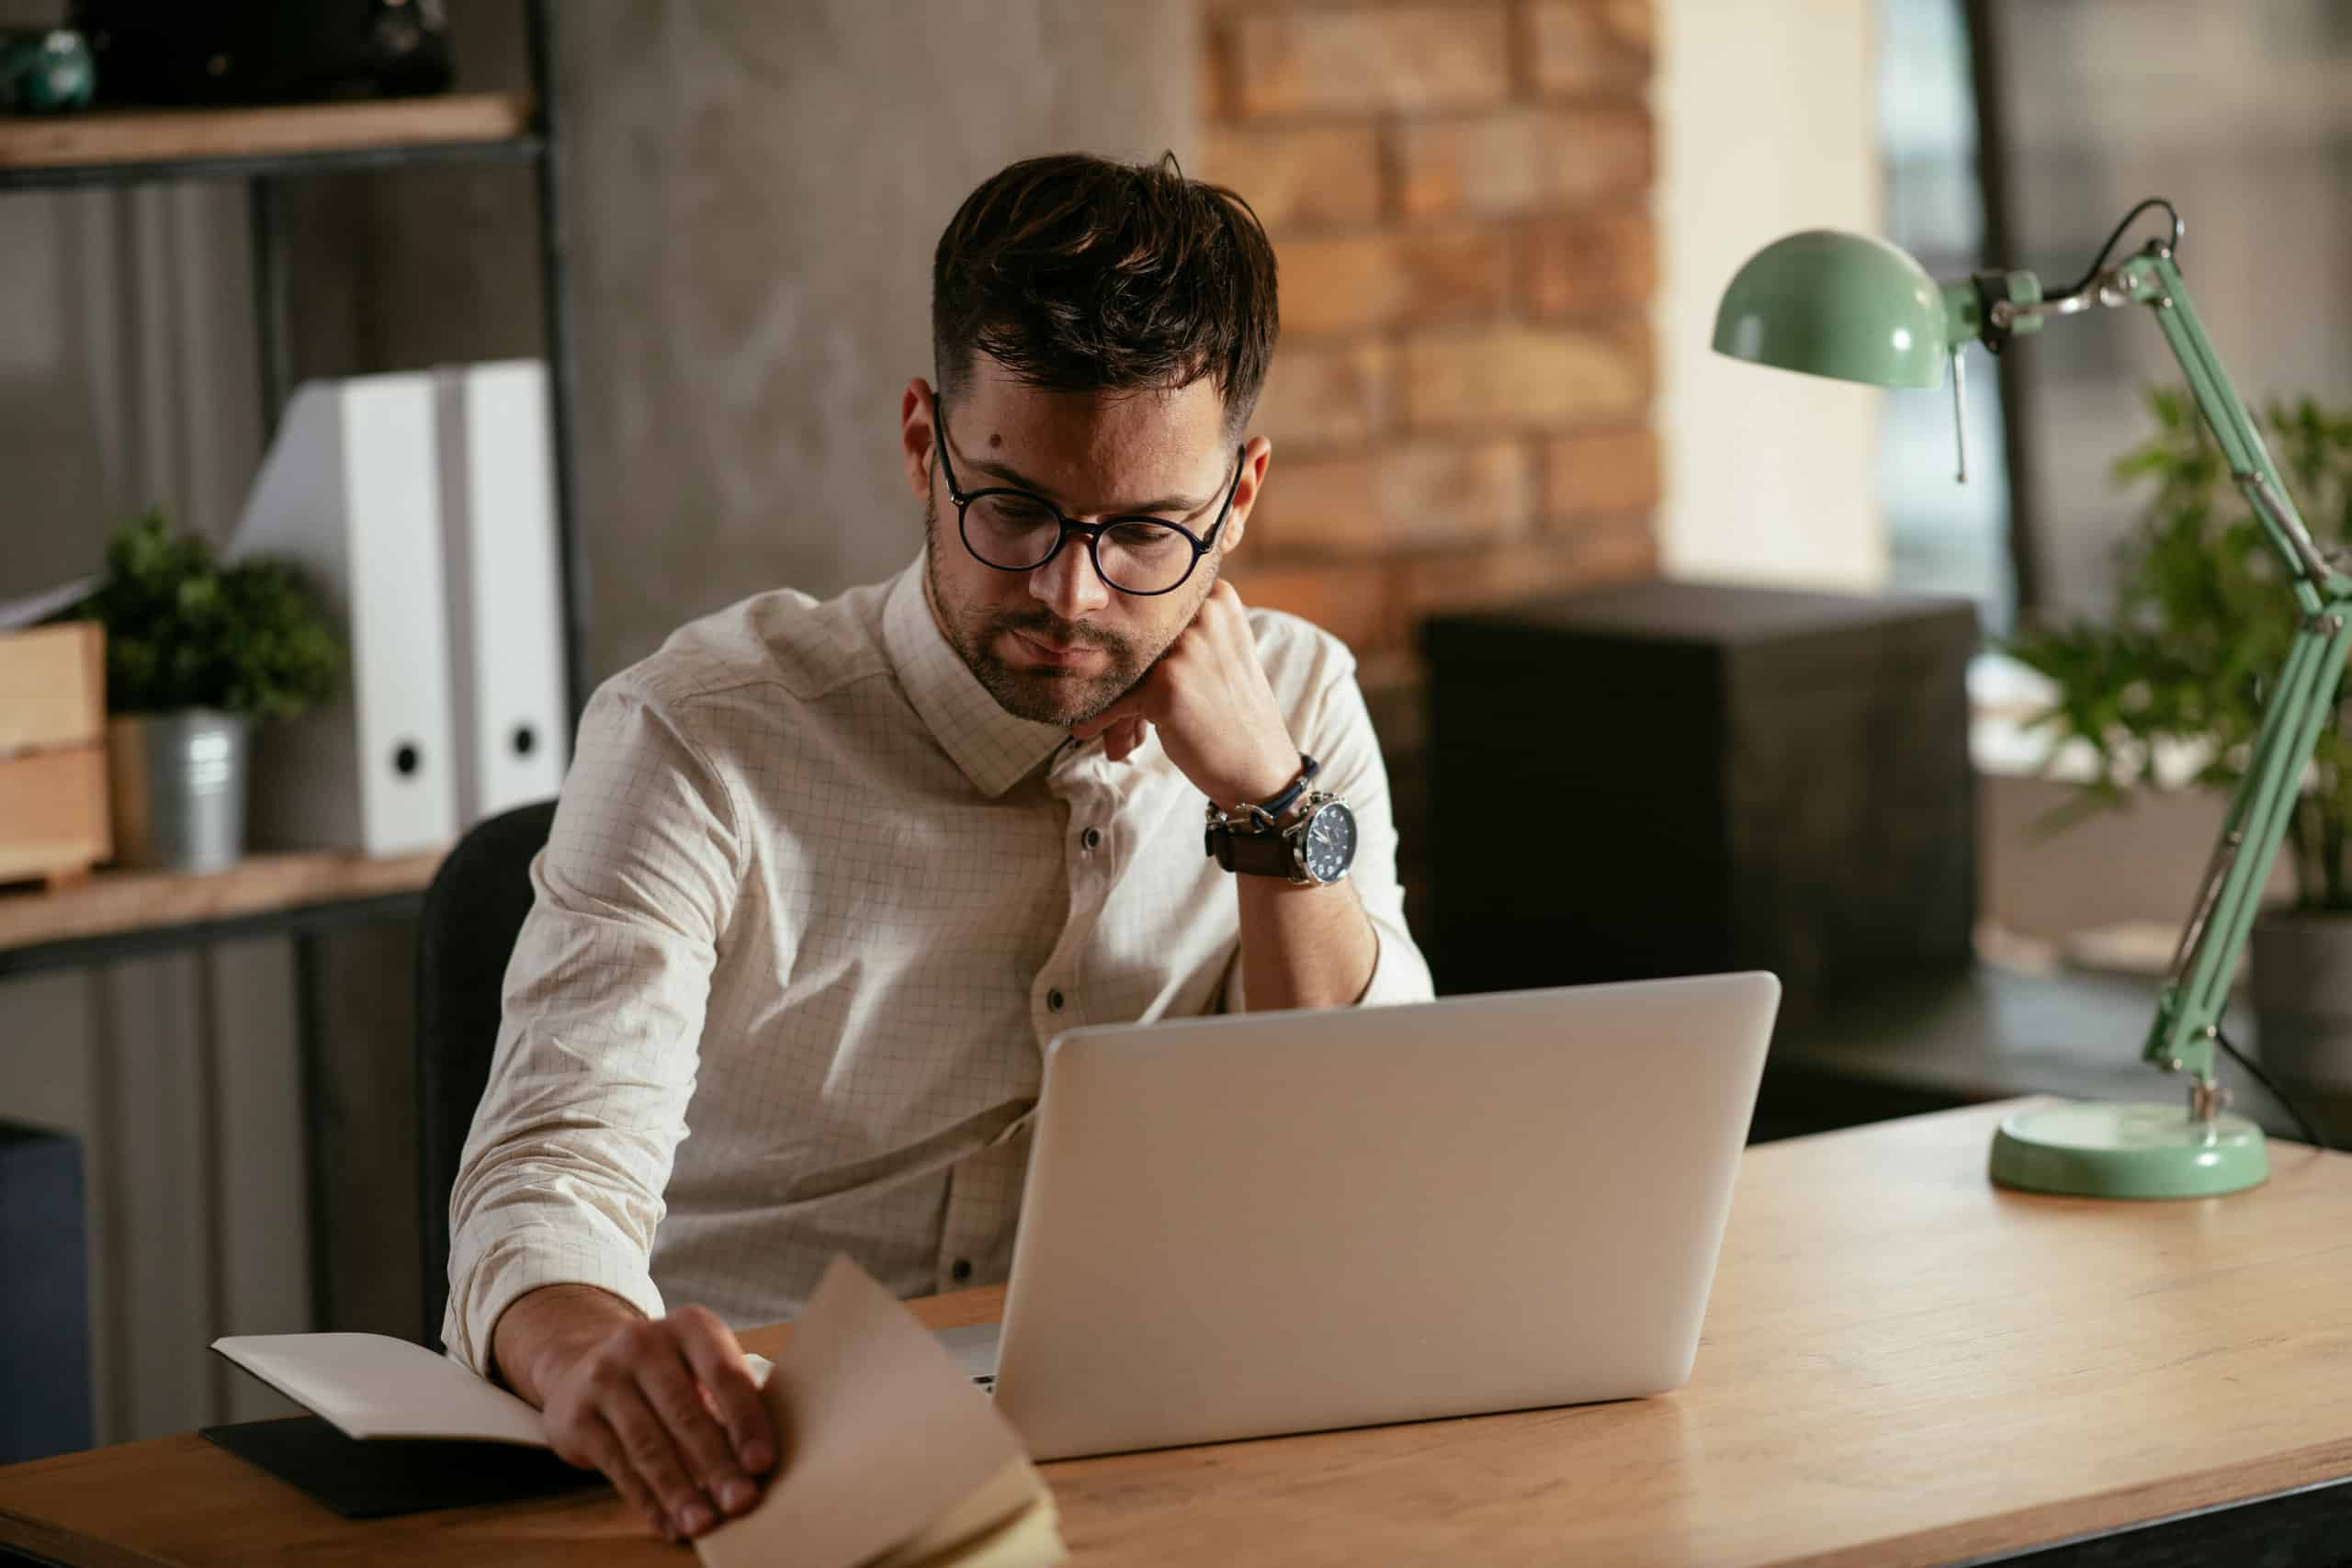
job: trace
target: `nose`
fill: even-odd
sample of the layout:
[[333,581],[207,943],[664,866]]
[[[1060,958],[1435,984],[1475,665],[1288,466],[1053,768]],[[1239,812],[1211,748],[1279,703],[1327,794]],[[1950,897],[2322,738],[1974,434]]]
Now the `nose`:
[[1074,621],[1108,604],[1112,591],[1100,576],[1083,537],[1068,534],[1053,558],[1028,574],[1032,594],[1063,619]]

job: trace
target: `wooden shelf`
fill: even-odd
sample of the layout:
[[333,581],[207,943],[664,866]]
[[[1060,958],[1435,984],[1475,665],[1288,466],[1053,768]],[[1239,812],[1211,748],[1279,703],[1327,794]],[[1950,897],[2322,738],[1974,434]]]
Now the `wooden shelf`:
[[176,172],[293,172],[341,163],[403,161],[434,156],[527,156],[539,151],[528,95],[481,93],[394,99],[253,107],[112,111],[0,118],[0,181],[17,184],[96,183],[108,179],[166,177]]
[[49,965],[31,962],[36,949],[56,953],[63,963],[67,945],[121,944],[126,952],[232,933],[236,928],[266,929],[271,919],[338,907],[354,907],[421,895],[447,852],[439,851],[382,859],[336,852],[261,854],[222,873],[198,874],[140,872],[101,872],[84,884],[51,892],[30,889],[0,893],[0,972]]

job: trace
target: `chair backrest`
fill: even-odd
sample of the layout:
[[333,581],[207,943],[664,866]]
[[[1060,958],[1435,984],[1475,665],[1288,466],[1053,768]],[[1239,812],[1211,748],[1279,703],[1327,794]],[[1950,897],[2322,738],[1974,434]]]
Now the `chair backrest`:
[[548,801],[511,810],[471,828],[440,866],[424,898],[417,942],[417,1074],[422,1260],[421,1344],[436,1347],[447,1294],[450,1199],[471,1122],[486,1083],[501,1021],[503,977],[518,934],[534,900],[528,867],[549,836],[556,803]]

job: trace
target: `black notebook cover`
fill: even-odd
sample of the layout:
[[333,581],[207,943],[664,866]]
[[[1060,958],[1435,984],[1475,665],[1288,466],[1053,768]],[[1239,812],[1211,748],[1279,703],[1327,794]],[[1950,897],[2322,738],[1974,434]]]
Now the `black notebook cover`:
[[368,1518],[540,1496],[602,1483],[601,1474],[571,1466],[547,1450],[497,1442],[407,1438],[353,1439],[317,1416],[301,1416],[200,1428],[200,1436],[297,1487],[345,1517]]

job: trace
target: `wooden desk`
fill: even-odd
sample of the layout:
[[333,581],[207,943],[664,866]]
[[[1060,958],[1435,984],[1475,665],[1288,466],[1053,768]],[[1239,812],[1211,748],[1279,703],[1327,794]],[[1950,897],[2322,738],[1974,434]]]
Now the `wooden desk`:
[[[1985,1182],[1986,1141],[2000,1108],[1977,1108],[1758,1147],[1747,1155],[1693,1384],[1667,1398],[1062,1462],[1045,1467],[1080,1565],[1466,1563],[1918,1564],[1982,1560],[2352,1476],[2352,1422],[2342,1323],[2352,1287],[2352,1158],[2278,1145],[2268,1186],[2233,1198],[2173,1204],[2108,1204],[2006,1194]],[[190,1435],[0,1470],[0,1540],[74,1565],[335,1563],[684,1564],[689,1557],[642,1534],[609,1495],[363,1523],[346,1522]],[[2210,1560],[2240,1561],[2253,1522],[2306,1504],[2290,1500],[2173,1528],[2225,1531],[2237,1546]],[[933,1325],[987,1320],[999,1292],[971,1292],[919,1304]],[[2335,1516],[2352,1514],[2352,1494],[2308,1493]],[[772,1354],[784,1330],[746,1337]]]

